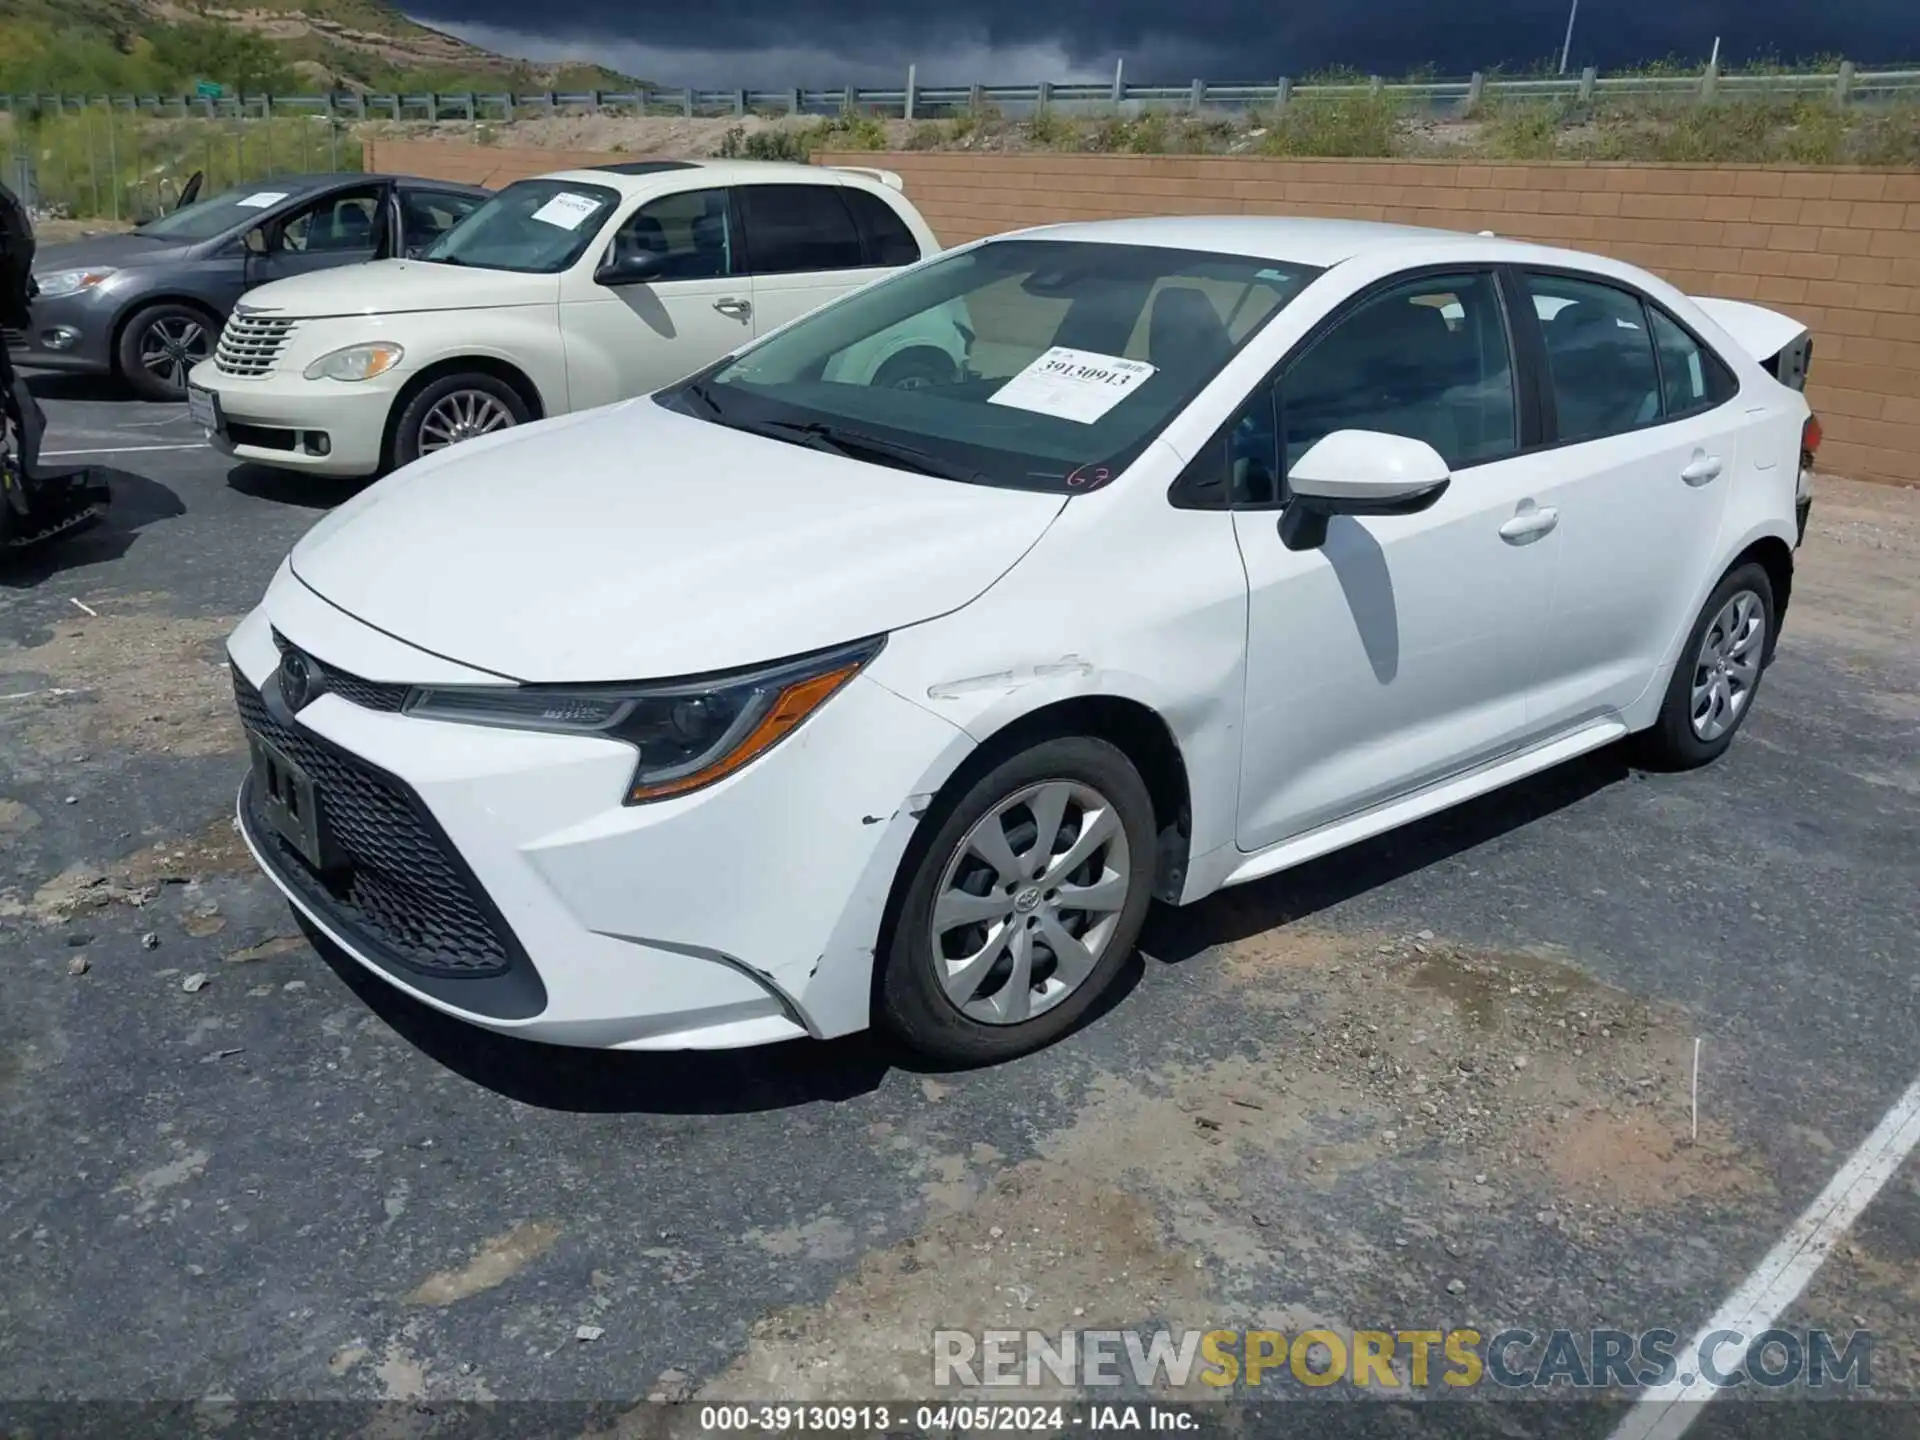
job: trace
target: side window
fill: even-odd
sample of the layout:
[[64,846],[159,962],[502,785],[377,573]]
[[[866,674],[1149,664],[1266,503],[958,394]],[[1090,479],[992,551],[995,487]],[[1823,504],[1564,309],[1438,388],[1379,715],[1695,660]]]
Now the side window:
[[1730,398],[1737,385],[1722,363],[1662,311],[1650,304],[1647,309],[1658,360],[1665,417],[1676,418],[1710,409]]
[[407,246],[422,249],[432,244],[484,202],[478,197],[452,193],[405,188],[401,194],[402,220]]
[[1662,418],[1661,381],[1644,307],[1639,297],[1603,283],[1550,275],[1528,274],[1525,281],[1541,323],[1558,421],[1558,439],[1564,442],[1589,440],[1636,429]]
[[849,187],[841,191],[861,236],[867,264],[883,267],[899,267],[913,264],[922,258],[920,246],[903,219],[885,200],[865,190]]
[[370,251],[374,248],[380,192],[374,188],[335,193],[297,212],[281,225],[279,248],[282,252],[303,253]]
[[1316,442],[1337,429],[1364,429],[1425,440],[1455,469],[1510,456],[1519,449],[1514,374],[1497,284],[1490,273],[1424,277],[1398,285],[1363,302],[1289,365],[1280,384],[1280,407],[1286,464],[1290,466]]
[[761,275],[863,268],[861,241],[838,184],[826,183],[795,185],[749,185],[739,188],[746,234],[748,269]]
[[1184,472],[1177,488],[1182,507],[1211,509],[1271,505],[1282,499],[1276,416],[1276,387],[1265,380],[1221,432]]
[[611,259],[635,253],[647,253],[660,257],[662,265],[657,277],[662,280],[722,278],[737,272],[726,189],[710,189],[676,193],[644,204],[622,223],[611,242]]

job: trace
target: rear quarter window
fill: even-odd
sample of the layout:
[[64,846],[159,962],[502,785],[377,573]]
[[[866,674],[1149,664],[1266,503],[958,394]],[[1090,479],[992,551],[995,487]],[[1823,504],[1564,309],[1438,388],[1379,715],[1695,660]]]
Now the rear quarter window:
[[848,187],[841,192],[860,234],[868,265],[883,267],[900,267],[913,264],[922,258],[921,247],[911,230],[896,210],[881,197],[863,189]]

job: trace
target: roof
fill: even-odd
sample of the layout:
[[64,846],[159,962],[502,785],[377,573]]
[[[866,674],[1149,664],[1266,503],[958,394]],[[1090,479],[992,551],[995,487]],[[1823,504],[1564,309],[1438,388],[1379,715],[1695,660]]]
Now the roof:
[[851,178],[871,184],[885,184],[880,171],[817,166],[796,162],[719,159],[616,162],[603,165],[565,169],[525,178],[558,179],[608,186],[629,194],[652,188],[659,177],[697,170],[708,183],[723,185],[787,179],[795,183],[834,183]]
[[1024,237],[1177,248],[1248,256],[1319,267],[1331,266],[1370,251],[1402,247],[1415,242],[1431,244],[1487,239],[1458,231],[1366,221],[1268,216],[1179,216],[1067,223],[1014,233]]

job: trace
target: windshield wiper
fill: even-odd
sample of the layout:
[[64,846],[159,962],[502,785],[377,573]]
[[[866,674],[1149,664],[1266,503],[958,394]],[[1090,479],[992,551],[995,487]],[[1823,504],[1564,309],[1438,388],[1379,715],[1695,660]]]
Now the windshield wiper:
[[987,477],[977,470],[915,447],[864,432],[822,422],[799,422],[767,421],[751,425],[743,423],[738,427],[784,439],[790,438],[799,443],[848,458],[871,458],[900,469],[964,483],[987,483]]
[[708,386],[699,381],[690,381],[681,386],[676,393],[676,398],[685,397],[695,403],[705,414],[707,418],[718,420],[722,413],[722,408]]

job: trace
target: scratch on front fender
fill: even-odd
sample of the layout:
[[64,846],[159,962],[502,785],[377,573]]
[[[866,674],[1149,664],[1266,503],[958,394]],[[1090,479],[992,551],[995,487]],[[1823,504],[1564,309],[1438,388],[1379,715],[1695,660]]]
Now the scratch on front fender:
[[1093,665],[1081,657],[1069,654],[1055,661],[1017,666],[1001,671],[934,684],[928,687],[927,696],[934,700],[950,700],[987,691],[1007,693],[1037,681],[1067,676],[1083,676],[1093,673]]

